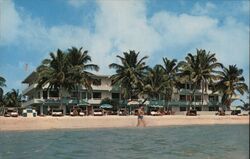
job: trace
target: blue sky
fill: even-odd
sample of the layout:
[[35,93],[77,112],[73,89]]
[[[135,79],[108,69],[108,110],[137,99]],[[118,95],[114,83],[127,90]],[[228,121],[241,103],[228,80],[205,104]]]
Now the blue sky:
[[[93,63],[98,64],[101,68],[98,74],[110,74],[113,72],[108,67],[108,63],[117,62],[116,55],[121,54],[125,51],[132,50],[140,51],[142,56],[149,55],[148,63],[152,66],[162,62],[162,57],[175,58],[182,61],[188,52],[195,53],[197,48],[202,48],[215,53],[220,62],[226,65],[235,64],[240,68],[244,68],[244,76],[249,84],[249,1],[239,0],[214,0],[209,1],[203,0],[198,1],[192,0],[135,0],[131,1],[119,0],[98,0],[94,1],[80,0],[0,0],[0,48],[1,52],[0,71],[0,75],[6,78],[7,84],[5,91],[15,88],[22,90],[24,86],[20,82],[41,63],[42,59],[47,58],[50,52],[55,52],[57,48],[64,50],[73,46],[79,47],[82,46],[85,50],[89,50]],[[25,64],[28,64],[28,70],[25,71]]]

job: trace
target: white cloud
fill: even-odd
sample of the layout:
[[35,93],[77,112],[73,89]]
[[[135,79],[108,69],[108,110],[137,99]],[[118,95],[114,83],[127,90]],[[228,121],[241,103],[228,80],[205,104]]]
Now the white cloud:
[[69,25],[64,25],[66,26],[56,26],[49,29],[48,28],[48,32],[49,36],[48,37],[50,41],[52,46],[55,48],[65,49],[69,48],[73,46],[79,47],[83,46],[88,46],[89,44],[90,35],[89,31],[83,28]]
[[[107,66],[112,62],[115,61],[116,55],[121,53],[125,51],[133,50],[140,51],[142,55],[148,55],[152,54],[155,50],[159,48],[159,35],[148,23],[146,16],[146,7],[144,1],[97,1],[100,9],[96,15],[95,20],[96,28],[96,32],[92,40],[91,51],[98,53],[98,56],[94,56],[95,61],[100,62],[101,67],[105,71],[103,72],[110,71]],[[106,59],[104,63],[101,60]]]
[[204,35],[207,34],[207,31],[212,28],[215,28],[218,22],[216,19],[208,18],[210,17],[200,16],[193,16],[185,14],[178,15],[174,15],[164,11],[162,12],[157,13],[152,17],[151,22],[152,26],[161,34],[162,41],[166,41],[165,42],[166,47],[177,47],[182,46],[184,47],[191,44],[199,42]]
[[78,8],[86,4],[88,2],[85,0],[68,0],[68,3],[72,6]]
[[14,41],[18,35],[19,33],[19,28],[18,28],[21,24],[22,22],[17,12],[16,12],[14,3],[12,1],[4,0],[0,0],[0,45],[4,45]]

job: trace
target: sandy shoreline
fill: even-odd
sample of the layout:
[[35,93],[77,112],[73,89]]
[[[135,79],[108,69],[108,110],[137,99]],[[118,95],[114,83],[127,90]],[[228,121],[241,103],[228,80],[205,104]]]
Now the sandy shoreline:
[[[39,130],[60,129],[67,129],[90,128],[114,128],[131,127],[135,127],[137,123],[137,116],[101,116],[73,117],[68,116],[62,117],[53,117],[47,116],[49,117],[40,117],[28,118],[22,117],[14,118],[0,117],[0,131],[13,131],[20,130],[18,131],[33,130]],[[145,121],[148,127],[160,126],[183,125],[204,125],[225,124],[249,124],[249,116],[216,116],[212,115],[196,116],[188,116],[177,115],[173,116],[145,116]]]

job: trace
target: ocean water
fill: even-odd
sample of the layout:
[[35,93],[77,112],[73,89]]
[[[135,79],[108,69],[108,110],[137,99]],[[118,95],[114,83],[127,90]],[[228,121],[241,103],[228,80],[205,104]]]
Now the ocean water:
[[182,126],[139,128],[100,129],[59,130],[39,131],[17,132],[0,132],[0,159],[27,159],[31,158],[38,159],[73,159],[77,158],[86,159],[187,159],[249,159],[249,125],[214,125],[212,126]]

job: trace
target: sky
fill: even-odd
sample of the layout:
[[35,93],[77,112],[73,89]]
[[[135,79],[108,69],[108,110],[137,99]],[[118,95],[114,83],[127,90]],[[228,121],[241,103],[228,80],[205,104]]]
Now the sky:
[[78,47],[83,47],[84,50],[88,50],[89,54],[92,58],[92,62],[99,65],[101,69],[97,74],[111,74],[115,71],[108,68],[108,64],[115,62],[119,62],[116,56],[128,51],[133,50],[140,53],[140,57],[145,56],[149,56],[147,63],[151,66],[158,64],[162,64],[162,58],[167,57],[171,59],[175,58],[179,61],[183,60],[188,53],[196,54],[196,49],[204,49],[216,54],[217,59],[226,66],[235,64],[244,70],[244,75],[249,86],[249,11],[249,0],[210,0],[212,1],[201,0],[197,1],[193,0],[11,0],[0,0],[0,76],[3,76],[7,81],[4,90],[8,91],[13,88],[22,90],[25,86],[21,82],[40,64],[43,59],[48,58],[50,52],[56,52],[57,48],[65,50],[73,46]]

